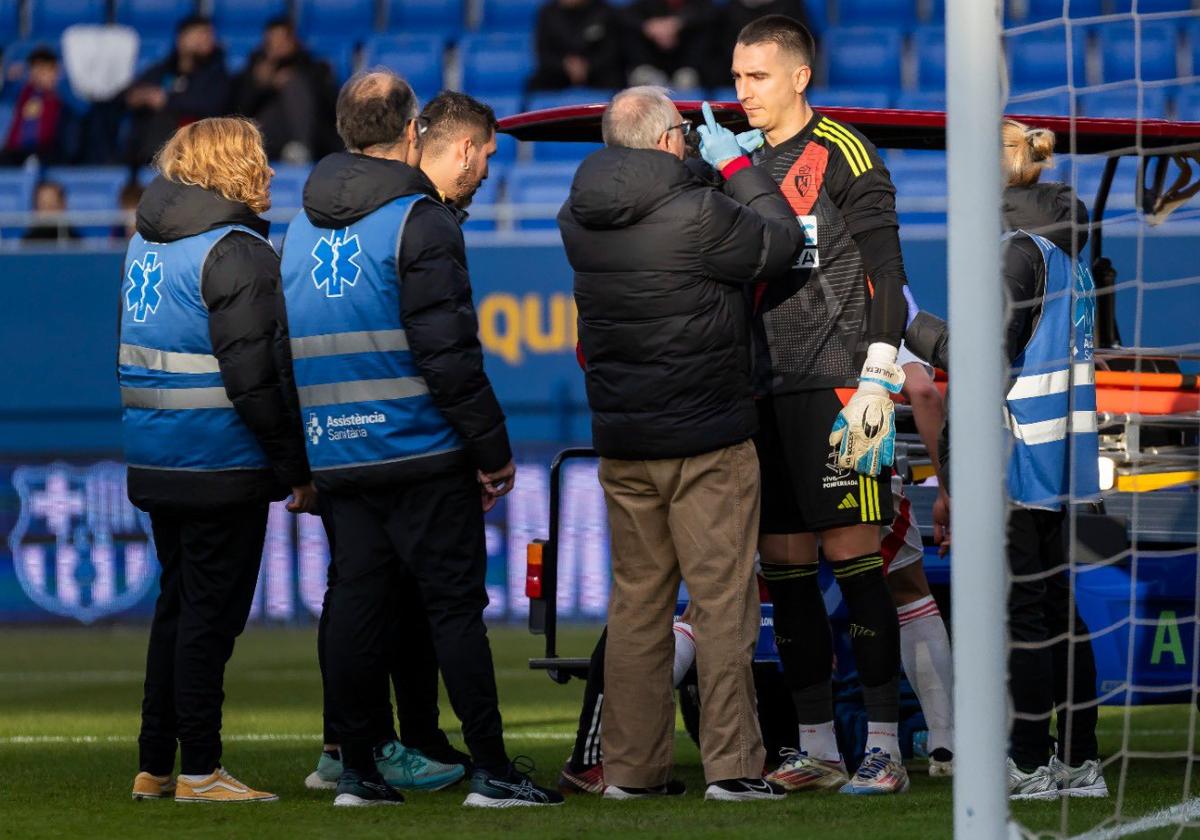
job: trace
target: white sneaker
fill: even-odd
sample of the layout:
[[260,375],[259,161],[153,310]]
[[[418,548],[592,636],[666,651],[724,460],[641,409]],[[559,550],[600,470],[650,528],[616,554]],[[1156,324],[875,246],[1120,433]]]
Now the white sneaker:
[[1012,800],[1046,800],[1059,798],[1062,794],[1063,776],[1049,766],[1042,766],[1030,773],[1022,772],[1011,758],[1007,760],[1009,797]]
[[1076,767],[1069,766],[1054,756],[1050,762],[1050,767],[1062,780],[1062,790],[1067,796],[1085,798],[1108,798],[1109,792],[1101,770],[1102,766],[1098,760],[1089,760]]
[[929,756],[929,761],[928,772],[930,777],[953,777],[954,763],[953,754],[950,750],[943,748],[939,748],[932,751]]
[[744,778],[738,779],[724,780],[712,783],[707,786],[705,794],[705,800],[712,801],[744,801],[767,800],[783,800],[786,795],[786,790],[781,786],[763,779],[754,779]]

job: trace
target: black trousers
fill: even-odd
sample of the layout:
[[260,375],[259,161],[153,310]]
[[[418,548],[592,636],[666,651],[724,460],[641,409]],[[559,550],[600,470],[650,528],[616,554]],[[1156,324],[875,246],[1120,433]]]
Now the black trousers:
[[[377,738],[379,676],[389,670],[394,643],[394,612],[403,609],[411,612],[413,580],[424,604],[438,661],[454,711],[462,723],[463,736],[476,766],[501,769],[506,763],[492,657],[482,614],[486,605],[486,549],[478,483],[471,471],[464,469],[423,482],[355,495],[326,494],[335,536],[333,550],[336,578],[327,593],[324,649],[330,690],[332,727],[340,736],[345,767],[364,773],[374,772],[372,750]],[[399,696],[410,695],[406,684]]]
[[177,742],[181,752],[181,773],[206,776],[220,765],[222,749],[220,738],[224,668],[232,653],[235,639],[245,627],[259,574],[268,510],[265,503],[206,511],[158,510],[151,513],[154,541],[161,569],[160,586],[148,647],[139,749],[140,770],[166,776],[174,769]]
[[1048,729],[1053,706],[1061,706],[1056,719],[1058,754],[1065,762],[1075,765],[1097,757],[1096,665],[1086,623],[1071,605],[1064,512],[1012,508],[1008,518],[1007,555],[1013,580],[1008,599],[1009,632],[1012,643],[1042,643],[1071,631],[1072,641],[1066,638],[1051,646],[1011,650],[1009,662],[1009,686],[1014,708],[1018,714],[1039,716],[1037,720],[1014,719],[1009,752],[1020,767],[1031,768],[1046,764],[1053,743]]
[[[406,746],[423,751],[449,747],[448,739],[439,726],[438,685],[438,666],[429,623],[415,578],[407,575],[399,583],[390,611],[393,627],[388,648],[389,667],[377,677],[372,729],[376,744],[398,738],[393,723],[388,681],[389,675],[396,697],[401,741]],[[318,653],[323,689],[324,743],[341,744],[341,737],[334,729],[333,698],[328,673],[326,646],[328,610],[323,608],[318,627]],[[336,528],[326,495],[319,496],[322,518],[331,549],[331,562],[328,570],[327,589],[324,605],[328,607],[329,593],[337,578],[337,565],[333,562]]]
[[570,761],[574,771],[578,772],[602,762],[600,726],[604,687],[604,668],[607,634],[607,627],[605,627],[591,655],[575,742]]

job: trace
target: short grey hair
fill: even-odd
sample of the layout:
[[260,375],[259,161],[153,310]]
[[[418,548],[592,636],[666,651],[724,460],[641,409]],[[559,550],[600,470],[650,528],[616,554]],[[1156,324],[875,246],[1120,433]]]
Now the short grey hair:
[[638,86],[623,90],[615,95],[604,112],[602,120],[602,134],[605,145],[639,149],[655,148],[665,131],[673,126],[678,118],[678,112],[666,89],[658,86]]

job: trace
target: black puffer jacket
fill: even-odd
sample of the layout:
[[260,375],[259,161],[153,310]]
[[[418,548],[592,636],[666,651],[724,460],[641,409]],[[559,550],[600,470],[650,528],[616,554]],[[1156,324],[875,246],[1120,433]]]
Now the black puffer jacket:
[[[340,491],[420,480],[450,469],[468,467],[494,473],[513,458],[503,413],[485,371],[458,213],[439,199],[436,189],[422,172],[403,163],[351,153],[337,153],[324,158],[314,169],[304,189],[304,211],[314,226],[343,229],[399,197],[423,193],[432,199],[416,202],[407,218],[396,262],[400,279],[400,315],[410,350],[437,408],[465,442],[466,452],[445,453],[399,462],[362,469],[320,472],[321,486]],[[334,473],[345,473],[345,483]]]
[[[292,487],[307,483],[310,479],[291,364],[286,316],[281,288],[279,257],[269,243],[237,230],[222,238],[209,252],[201,271],[201,292],[209,314],[209,334],[228,397],[267,455],[272,469],[193,472],[129,467],[128,494],[135,505],[146,510],[158,507],[208,508],[284,498]],[[149,185],[139,204],[136,217],[137,231],[149,242],[172,242],[227,225],[238,224],[266,235],[269,226],[246,206],[226,199],[215,192],[158,178]]]
[[779,276],[792,265],[802,241],[800,229],[773,180],[764,171],[749,167],[734,174],[721,191],[703,182],[675,157],[657,150],[606,148],[591,155],[578,169],[569,198],[557,217],[569,260],[575,271],[575,291],[595,447],[604,458],[643,460],[693,456],[744,441],[756,432],[756,413],[751,392],[748,305],[752,285]]

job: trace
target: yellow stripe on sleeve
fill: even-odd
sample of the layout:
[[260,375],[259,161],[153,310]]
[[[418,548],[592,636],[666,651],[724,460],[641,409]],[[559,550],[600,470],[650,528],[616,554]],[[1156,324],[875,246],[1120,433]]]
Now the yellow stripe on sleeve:
[[833,140],[839,139],[843,142],[839,144],[854,170],[857,162],[856,176],[874,167],[869,155],[859,138],[844,127],[824,117],[818,127],[821,135]]

